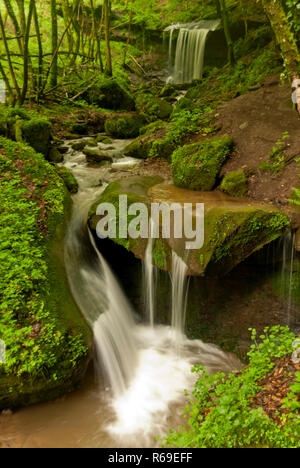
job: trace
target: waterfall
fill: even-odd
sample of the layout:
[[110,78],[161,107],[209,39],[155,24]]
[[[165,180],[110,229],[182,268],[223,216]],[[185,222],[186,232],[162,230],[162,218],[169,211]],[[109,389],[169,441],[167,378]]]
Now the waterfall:
[[179,346],[181,341],[184,336],[185,330],[187,299],[188,292],[187,267],[186,263],[173,251],[172,258],[172,273],[171,277],[172,281],[172,328],[175,340],[175,345]]
[[155,315],[156,288],[157,276],[157,270],[153,263],[153,244],[154,230],[155,226],[153,221],[151,218],[149,225],[149,238],[145,256],[145,260],[143,265],[144,269],[144,290],[146,309],[147,320],[148,319],[151,326],[154,327]]
[[[211,21],[202,21],[197,23],[183,24],[178,24],[172,25],[165,29],[165,32],[169,32],[169,66],[172,76],[168,78],[168,81],[176,84],[189,83],[195,80],[202,78],[204,62],[205,47],[208,33],[215,30],[220,25],[220,20],[213,20]],[[175,58],[175,63],[173,59],[173,39],[175,30],[179,30],[176,47]]]
[[[116,418],[104,428],[115,438],[122,437],[123,441],[128,437],[132,440],[146,438],[165,433],[168,427],[168,419],[171,405],[178,407],[182,402],[184,390],[192,391],[196,377],[191,372],[191,365],[196,364],[206,365],[209,372],[222,371],[229,371],[240,367],[240,362],[223,352],[215,346],[189,340],[184,335],[187,284],[185,263],[174,254],[173,259],[172,290],[172,306],[173,312],[172,327],[160,326],[155,325],[155,308],[156,288],[155,271],[152,260],[153,254],[153,235],[149,240],[146,258],[145,277],[147,284],[150,326],[136,323],[133,311],[118,282],[104,258],[98,250],[93,237],[87,229],[88,208],[99,198],[103,190],[98,184],[104,168],[89,168],[82,154],[70,150],[65,157],[65,165],[71,169],[79,183],[79,193],[73,197],[73,212],[65,243],[65,263],[71,289],[74,297],[82,313],[93,329],[98,372],[107,377],[107,385],[110,390],[108,404]],[[180,343],[180,355],[178,352],[176,343]],[[151,224],[151,234],[155,227]]]

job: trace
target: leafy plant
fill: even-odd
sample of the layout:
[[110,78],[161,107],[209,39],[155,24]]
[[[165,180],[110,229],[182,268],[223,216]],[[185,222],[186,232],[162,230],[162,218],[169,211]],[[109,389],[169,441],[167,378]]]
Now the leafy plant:
[[276,360],[293,353],[292,344],[295,338],[287,327],[276,326],[272,328],[267,327],[264,334],[257,338],[256,330],[252,330],[252,338],[253,344],[249,353],[249,365],[239,373],[209,375],[203,368],[197,366],[192,370],[199,376],[189,403],[184,413],[188,421],[187,428],[182,428],[177,431],[170,431],[164,442],[164,446],[194,448],[252,448],[256,447],[283,448],[300,448],[300,428],[299,403],[296,405],[296,397],[299,393],[299,372],[296,377],[296,383],[292,385],[288,401],[284,402],[285,408],[289,407],[289,412],[281,417],[281,424],[277,424],[266,415],[261,408],[255,408],[252,403],[254,398],[261,389],[259,381],[265,377],[274,369]]

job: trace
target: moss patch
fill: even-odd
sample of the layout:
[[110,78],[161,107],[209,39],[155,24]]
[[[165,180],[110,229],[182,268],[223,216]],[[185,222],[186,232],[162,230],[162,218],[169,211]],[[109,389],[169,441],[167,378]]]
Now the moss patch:
[[144,123],[138,115],[130,117],[125,116],[112,118],[107,120],[105,124],[105,130],[107,134],[119,139],[126,138],[134,138],[138,136],[141,129]]
[[164,120],[169,118],[173,110],[172,105],[163,99],[154,96],[150,93],[145,94],[139,94],[136,98],[136,105],[137,109],[141,115],[145,117],[148,122],[152,122],[159,119]]
[[224,163],[231,153],[233,146],[233,140],[229,137],[223,137],[218,139],[209,139],[202,142],[184,146],[175,151],[172,156],[172,170],[174,182],[176,186],[193,190],[211,191],[216,184],[216,180]]
[[71,206],[69,197],[62,181],[51,166],[38,154],[28,147],[0,137],[1,190],[0,195],[1,212],[0,219],[1,231],[0,240],[0,290],[2,299],[0,307],[0,337],[6,344],[6,363],[0,366],[0,409],[32,403],[59,396],[72,389],[84,375],[89,359],[89,350],[92,344],[91,333],[72,298],[65,273],[63,259],[63,243],[66,215]]
[[232,196],[241,197],[247,194],[248,188],[247,179],[245,174],[243,170],[237,170],[239,171],[235,171],[231,172],[225,176],[222,182],[221,186],[221,190],[228,194]]

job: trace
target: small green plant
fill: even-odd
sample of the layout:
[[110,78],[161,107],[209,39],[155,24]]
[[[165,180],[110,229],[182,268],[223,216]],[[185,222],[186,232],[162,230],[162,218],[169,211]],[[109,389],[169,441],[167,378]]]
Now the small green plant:
[[292,354],[295,336],[285,327],[276,326],[272,328],[267,327],[262,335],[258,338],[255,330],[251,330],[253,343],[249,355],[249,365],[239,373],[209,375],[206,370],[198,366],[194,367],[193,372],[199,375],[190,402],[185,411],[185,416],[188,422],[187,428],[182,428],[177,431],[170,431],[164,442],[164,446],[173,447],[200,448],[300,448],[300,430],[299,403],[296,399],[299,395],[299,372],[296,376],[296,382],[291,387],[291,391],[283,406],[290,410],[282,416],[278,425],[264,413],[262,408],[253,407],[253,399],[261,389],[260,384],[261,379],[265,378],[275,367],[276,360]]
[[289,132],[285,131],[282,135],[282,137],[277,141],[272,149],[269,154],[269,161],[261,164],[259,168],[262,172],[269,171],[276,175],[281,174],[285,167],[285,152],[288,146],[288,142],[286,140],[290,138]]

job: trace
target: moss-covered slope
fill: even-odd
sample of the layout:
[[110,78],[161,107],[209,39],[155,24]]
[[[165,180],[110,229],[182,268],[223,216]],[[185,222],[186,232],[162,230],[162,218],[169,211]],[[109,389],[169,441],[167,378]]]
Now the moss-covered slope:
[[73,300],[69,289],[64,266],[64,246],[65,222],[70,206],[70,200],[65,186],[53,167],[46,162],[43,157],[27,146],[0,137],[0,166],[1,170],[0,189],[0,292],[1,296],[0,313],[0,339],[6,344],[6,362],[0,365],[0,409],[25,405],[57,397],[73,389],[84,375],[89,361],[92,342],[91,333]]

